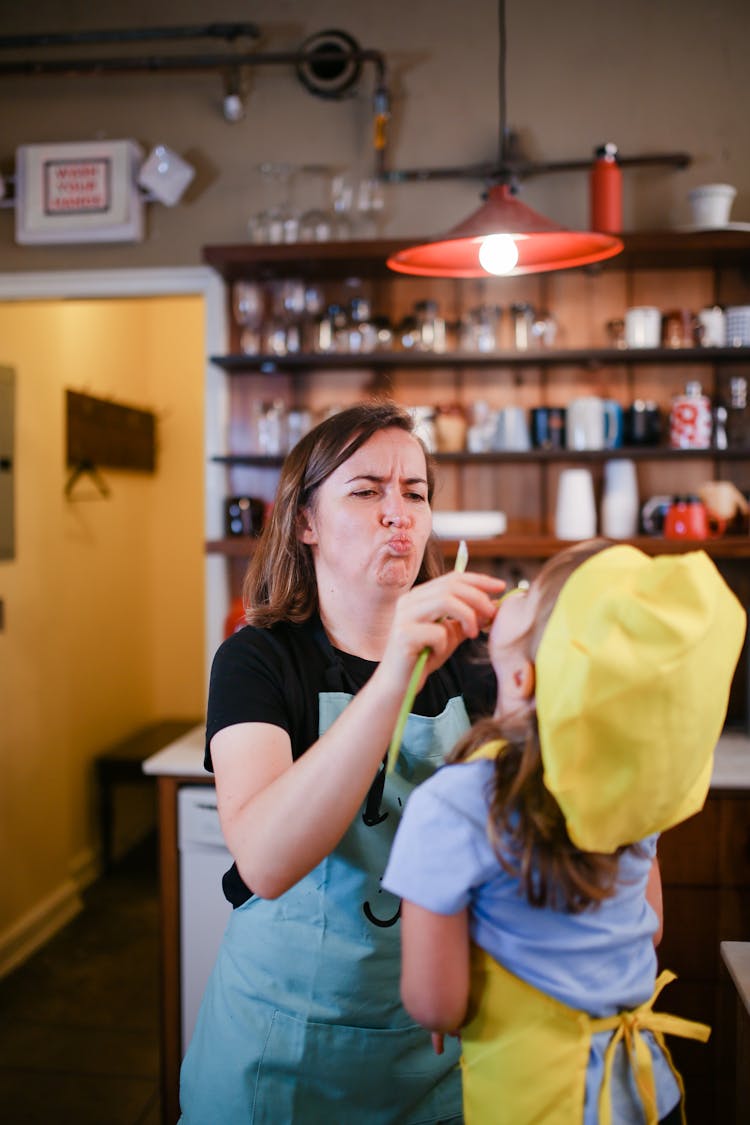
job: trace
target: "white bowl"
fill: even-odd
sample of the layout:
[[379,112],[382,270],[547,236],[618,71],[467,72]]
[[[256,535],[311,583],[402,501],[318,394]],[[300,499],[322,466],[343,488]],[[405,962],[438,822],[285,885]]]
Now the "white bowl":
[[501,535],[506,531],[507,521],[504,513],[497,511],[460,511],[433,511],[433,532],[438,538],[452,540],[490,538]]

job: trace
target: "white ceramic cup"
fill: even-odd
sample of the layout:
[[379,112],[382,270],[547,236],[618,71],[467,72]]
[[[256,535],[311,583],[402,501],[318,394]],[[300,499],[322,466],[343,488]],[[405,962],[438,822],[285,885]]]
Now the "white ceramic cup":
[[726,319],[724,311],[719,305],[701,309],[697,315],[700,336],[699,341],[701,346],[708,347],[724,347],[726,343]]
[[618,432],[617,414],[618,408],[614,401],[594,396],[581,396],[569,401],[566,412],[566,448],[577,450],[593,450],[606,448],[615,445],[614,435]]
[[628,459],[614,459],[604,464],[604,482],[601,505],[601,533],[608,538],[617,539],[626,539],[634,537],[638,531],[640,509],[637,478],[635,463]]
[[660,346],[661,340],[662,314],[660,309],[652,306],[639,306],[627,309],[625,313],[625,342],[627,347],[638,348],[656,348]]
[[531,447],[530,433],[526,409],[519,406],[505,406],[498,411],[494,439],[494,449],[501,451],[528,451]]
[[727,308],[725,321],[726,327],[726,344],[733,347],[740,346],[750,346],[750,305],[744,306],[731,306]]
[[587,468],[569,468],[561,471],[558,484],[555,513],[555,534],[558,539],[567,540],[579,540],[593,537],[596,533],[596,510],[592,474]]
[[737,193],[736,188],[732,185],[720,183],[699,185],[688,192],[688,199],[692,214],[693,225],[701,227],[719,228],[727,225],[733,203]]

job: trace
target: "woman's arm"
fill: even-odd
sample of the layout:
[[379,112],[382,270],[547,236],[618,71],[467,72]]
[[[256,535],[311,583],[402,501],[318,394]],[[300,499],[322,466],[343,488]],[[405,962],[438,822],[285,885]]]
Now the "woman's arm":
[[653,937],[653,943],[656,948],[663,937],[663,908],[661,878],[658,857],[655,856],[650,868],[646,890],[646,899],[656,914],[658,922],[658,927]]
[[456,1033],[465,1020],[469,996],[469,940],[468,911],[464,909],[453,915],[436,914],[403,899],[401,918],[402,959],[401,994],[403,1004],[416,1021],[431,1030],[444,1033]]
[[295,762],[287,733],[280,728],[261,723],[236,724],[219,731],[210,741],[222,831],[244,882],[262,897],[276,898],[317,865],[339,843],[363,801],[384,756],[415,661],[424,645],[431,648],[424,678],[442,664],[466,637],[474,637],[492,618],[495,606],[490,597],[503,585],[487,575],[450,573],[413,589],[398,600],[384,655],[372,677],[330,728]]

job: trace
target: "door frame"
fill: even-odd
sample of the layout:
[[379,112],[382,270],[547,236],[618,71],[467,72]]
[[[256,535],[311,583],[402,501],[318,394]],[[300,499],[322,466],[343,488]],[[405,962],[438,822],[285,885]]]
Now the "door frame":
[[[226,492],[226,473],[222,466],[210,460],[214,455],[225,453],[228,428],[228,398],[227,381],[222,370],[210,362],[209,356],[223,354],[227,351],[228,326],[224,283],[210,267],[196,267],[115,269],[0,273],[0,302],[45,300],[145,298],[162,296],[197,295],[204,299],[205,349],[204,440],[202,453],[205,467],[205,501],[204,526],[206,539],[220,538],[222,534],[222,507]],[[205,681],[207,685],[212,657],[223,637],[223,624],[229,604],[224,560],[219,555],[205,555]]]

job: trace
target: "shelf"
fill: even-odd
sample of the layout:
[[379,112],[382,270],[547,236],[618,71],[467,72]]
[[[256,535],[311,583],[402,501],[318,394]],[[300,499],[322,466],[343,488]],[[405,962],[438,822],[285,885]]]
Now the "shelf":
[[[227,282],[250,278],[266,280],[288,276],[293,271],[296,276],[322,281],[350,276],[361,278],[403,277],[390,272],[385,264],[386,258],[405,246],[425,241],[425,237],[404,237],[396,239],[349,242],[339,241],[275,245],[245,244],[214,245],[203,248],[203,257]],[[687,232],[667,230],[661,231],[623,233],[624,250],[621,254],[598,265],[583,267],[586,272],[597,274],[604,270],[639,268],[677,269],[701,267],[750,267],[750,233],[738,231]],[[406,278],[416,284],[424,284],[424,278]],[[502,284],[511,279],[495,279]]]
[[750,363],[750,347],[695,348],[622,349],[602,348],[497,351],[492,353],[460,352],[443,353],[427,352],[382,352],[346,354],[297,353],[284,356],[235,354],[210,357],[212,362],[232,374],[248,375],[307,370],[403,369],[426,368],[522,366],[529,367],[579,365],[591,367],[657,364],[705,365]]
[[[724,450],[712,449],[675,449],[665,446],[645,447],[625,447],[611,449],[589,450],[557,450],[535,449],[528,451],[495,451],[484,453],[459,452],[434,454],[434,459],[441,464],[492,464],[509,463],[520,464],[590,462],[596,463],[618,458],[626,458],[638,461],[671,460],[691,460],[710,459],[716,461],[744,460],[750,458],[750,449],[745,447]],[[255,454],[230,453],[212,456],[211,461],[225,465],[277,469],[283,464],[284,457]]]
[[[505,558],[546,559],[571,545],[570,541],[561,540],[545,535],[517,535],[509,534],[497,538],[472,540],[468,541],[470,559],[496,559]],[[714,558],[721,559],[750,558],[750,536],[732,536],[703,540],[680,540],[641,536],[628,541],[649,555],[682,553],[688,550],[702,549]],[[206,552],[225,556],[249,559],[253,554],[257,540],[247,537],[232,537],[224,539],[208,541],[205,546]],[[458,540],[440,540],[443,553],[448,559],[454,558],[458,547]]]

